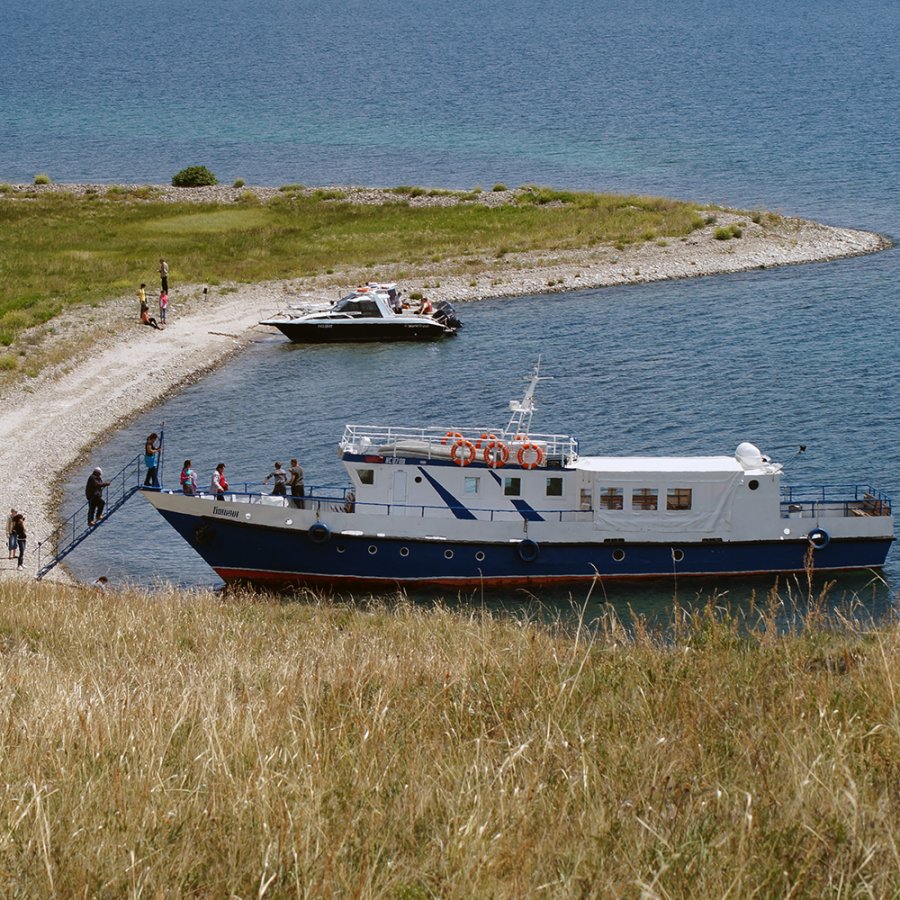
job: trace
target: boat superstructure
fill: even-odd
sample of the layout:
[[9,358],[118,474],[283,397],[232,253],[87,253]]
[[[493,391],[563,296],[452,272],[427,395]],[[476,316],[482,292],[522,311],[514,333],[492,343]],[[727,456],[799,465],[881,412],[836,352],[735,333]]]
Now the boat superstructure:
[[567,583],[593,579],[754,573],[879,568],[895,538],[890,498],[869,485],[803,488],[782,485],[783,469],[746,441],[731,455],[692,457],[581,456],[573,436],[531,431],[535,389],[541,377],[536,366],[522,400],[512,402],[508,424],[498,429],[461,427],[398,428],[380,425],[346,425],[338,449],[350,483],[341,491],[312,491],[301,501],[259,493],[250,486],[219,501],[210,496],[188,497],[167,491],[148,493],[147,498],[224,580],[284,584],[444,585],[462,587]]
[[285,314],[262,321],[258,324],[277,328],[294,342],[359,342],[403,340],[407,341],[434,340],[455,334],[461,325],[453,306],[444,300],[436,304],[424,303],[414,310],[404,307],[396,284],[371,283],[349,293],[329,308],[302,313],[292,310]]

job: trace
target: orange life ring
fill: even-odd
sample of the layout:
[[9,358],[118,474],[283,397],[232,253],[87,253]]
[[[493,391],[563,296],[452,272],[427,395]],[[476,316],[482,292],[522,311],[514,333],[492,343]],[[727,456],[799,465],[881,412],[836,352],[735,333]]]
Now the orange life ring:
[[462,439],[463,435],[459,432],[455,431],[448,431],[442,439],[440,443],[443,445],[447,444],[449,440],[453,439],[454,440]]
[[484,449],[483,456],[485,463],[492,468],[502,467],[509,460],[509,449],[505,443],[498,439],[494,439],[487,444]]
[[[544,455],[543,451],[540,446],[527,441],[519,450],[517,456],[520,466],[526,469],[533,469],[541,465],[543,461]],[[534,453],[534,459],[531,461],[525,461],[526,453]]]
[[464,467],[469,465],[474,459],[477,453],[475,446],[469,441],[461,437],[451,446],[451,459],[458,465]]
[[475,443],[475,447],[480,450],[484,441],[497,441],[497,436],[492,433],[483,433],[480,437]]

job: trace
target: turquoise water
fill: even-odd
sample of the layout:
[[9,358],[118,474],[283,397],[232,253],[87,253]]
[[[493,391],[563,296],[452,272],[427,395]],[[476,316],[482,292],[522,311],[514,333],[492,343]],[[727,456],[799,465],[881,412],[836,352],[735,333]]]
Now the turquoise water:
[[[40,170],[61,181],[163,181],[188,164],[208,164],[223,182],[419,184],[466,188],[498,182],[655,193],[778,211],[900,236],[900,5],[894,0],[724,6],[703,0],[549,4],[523,0],[501,4],[373,1],[329,4],[276,0],[263,4],[84,0],[80,3],[6,1],[0,14],[0,181],[29,180]],[[541,428],[573,431],[587,452],[730,452],[740,440],[752,439],[786,463],[791,481],[866,479],[900,497],[898,458],[900,255],[891,251],[863,259],[696,281],[485,303],[465,309],[466,327],[458,340],[434,347],[294,348],[269,340],[97,449],[96,458],[111,470],[135,453],[143,438],[164,416],[173,457],[191,455],[205,473],[220,457],[253,480],[277,457],[300,452],[314,481],[338,480],[334,447],[344,421],[371,418],[393,422],[498,421],[538,352],[558,379],[542,387]],[[150,579],[161,572],[192,584],[208,578],[187,550],[137,504],[72,555],[79,572]],[[893,550],[887,575],[900,584],[900,561]],[[800,442],[811,449],[792,460]]]

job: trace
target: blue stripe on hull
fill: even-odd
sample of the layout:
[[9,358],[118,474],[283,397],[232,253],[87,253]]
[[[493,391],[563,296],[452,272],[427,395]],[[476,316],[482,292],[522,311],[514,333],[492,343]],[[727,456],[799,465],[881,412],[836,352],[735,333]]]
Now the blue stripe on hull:
[[[333,535],[323,543],[314,543],[305,531],[277,529],[195,517],[160,509],[161,514],[225,581],[243,580],[274,584],[330,583],[393,585],[514,585],[563,583],[589,580],[598,575],[606,579],[670,576],[735,575],[800,571],[805,569],[809,545],[806,541],[680,544],[542,544],[538,549],[513,543],[496,544],[443,541],[409,541],[387,538]],[[832,539],[828,546],[811,554],[816,571],[881,568],[891,544],[891,539]]]

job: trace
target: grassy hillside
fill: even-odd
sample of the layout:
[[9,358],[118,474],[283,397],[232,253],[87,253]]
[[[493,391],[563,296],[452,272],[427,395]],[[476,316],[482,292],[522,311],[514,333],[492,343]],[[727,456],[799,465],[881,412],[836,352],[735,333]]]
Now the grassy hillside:
[[[172,284],[246,282],[326,273],[351,267],[376,267],[397,263],[410,264],[448,260],[480,270],[487,259],[513,251],[587,247],[599,243],[620,244],[686,235],[703,224],[695,205],[658,198],[553,192],[535,188],[518,192],[515,201],[495,208],[464,200],[450,206],[411,207],[403,193],[391,194],[392,203],[363,205],[342,201],[340,193],[287,191],[262,205],[249,191],[241,203],[173,203],[114,189],[85,196],[57,193],[29,197],[0,191],[0,346],[10,347],[25,328],[49,321],[67,307],[136,292],[141,280],[157,289],[158,258],[169,259]],[[7,353],[5,366],[14,365],[16,355]]]
[[742,624],[721,609],[680,616],[670,641],[607,619],[594,631],[568,634],[489,615],[392,604],[337,605],[190,594],[111,594],[8,581],[0,585],[2,820],[0,824],[0,885],[5,896],[206,896],[517,897],[530,896],[895,896],[900,889],[900,628],[863,632],[848,621],[810,610],[803,634],[776,634],[774,606]]

